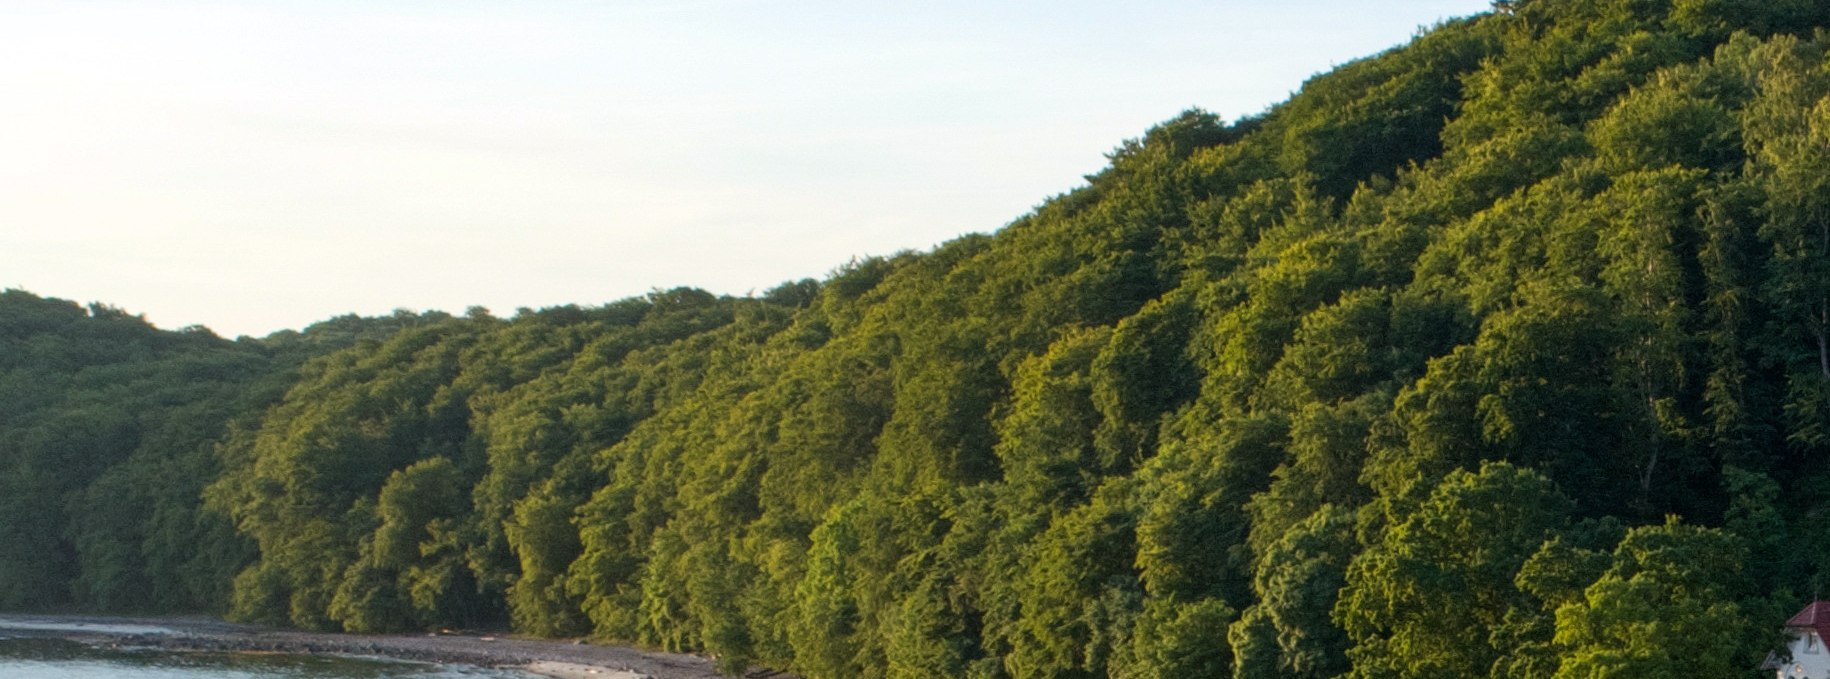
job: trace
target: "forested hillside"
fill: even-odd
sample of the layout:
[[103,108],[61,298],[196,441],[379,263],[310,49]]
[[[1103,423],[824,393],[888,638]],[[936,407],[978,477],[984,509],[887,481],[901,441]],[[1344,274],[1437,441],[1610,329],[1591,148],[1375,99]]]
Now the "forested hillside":
[[714,653],[728,670],[759,663],[815,678],[1750,677],[1786,616],[1830,583],[1830,40],[1830,6],[1814,0],[1522,0],[1424,32],[1408,44],[1315,77],[1285,104],[1234,122],[1188,111],[1114,150],[1109,167],[991,235],[968,236],[923,253],[864,259],[750,299],[673,289],[600,307],[338,319],[299,332],[227,342],[202,329],[162,332],[121,311],[10,292],[0,295],[0,609],[221,611],[237,619],[364,632],[482,625]]

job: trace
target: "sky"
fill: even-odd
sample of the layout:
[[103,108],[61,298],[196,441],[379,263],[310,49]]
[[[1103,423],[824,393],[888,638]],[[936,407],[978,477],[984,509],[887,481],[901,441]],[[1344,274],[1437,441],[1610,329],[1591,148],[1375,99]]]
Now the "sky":
[[294,2],[137,2],[0,0],[0,287],[123,308],[167,329],[202,324],[227,337],[301,328],[335,315],[484,306],[499,315],[560,304],[594,305],[685,284],[732,296],[759,293],[786,280],[822,277],[854,257],[927,249],[965,233],[994,231],[1103,168],[1108,150],[1193,106],[1233,120],[1285,99],[1310,75],[1406,41],[1423,26],[1488,9],[1488,0],[929,1],[906,3],[777,0],[559,1],[378,0]]

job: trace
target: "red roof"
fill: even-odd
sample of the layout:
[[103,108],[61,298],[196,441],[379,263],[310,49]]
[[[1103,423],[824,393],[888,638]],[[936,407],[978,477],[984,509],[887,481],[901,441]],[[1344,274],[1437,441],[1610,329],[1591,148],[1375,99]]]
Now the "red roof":
[[1816,632],[1820,639],[1830,640],[1830,601],[1818,600],[1808,605],[1786,622],[1786,627],[1790,629],[1799,628],[1810,629]]

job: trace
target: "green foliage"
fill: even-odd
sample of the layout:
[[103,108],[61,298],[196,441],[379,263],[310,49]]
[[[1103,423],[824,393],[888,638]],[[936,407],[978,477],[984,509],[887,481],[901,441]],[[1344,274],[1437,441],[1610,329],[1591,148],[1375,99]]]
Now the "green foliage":
[[262,346],[224,341],[204,331],[160,332],[139,318],[103,305],[81,306],[10,289],[0,294],[0,583],[0,608],[21,609],[86,607],[122,611],[203,611],[225,605],[227,580],[247,560],[247,544],[221,518],[202,512],[199,493],[219,472],[211,445],[232,422],[256,417],[272,396],[260,381],[282,366]]
[[1681,525],[1672,520],[1661,526],[1647,526],[1630,531],[1613,552],[1613,562],[1606,572],[1585,590],[1581,599],[1557,609],[1555,643],[1562,648],[1562,663],[1554,677],[1648,677],[1661,676],[1730,677],[1745,676],[1745,665],[1736,661],[1762,649],[1736,601],[1741,594],[1740,569],[1748,554],[1733,536],[1720,530]]
[[1113,669],[1111,675],[1155,679],[1225,676],[1233,670],[1232,647],[1228,640],[1229,625],[1237,616],[1233,610],[1216,598],[1187,603],[1179,603],[1160,599],[1150,602],[1138,617],[1131,639],[1133,645],[1124,667]]
[[1358,545],[1354,538],[1354,519],[1348,510],[1326,504],[1314,514],[1291,529],[1259,559],[1253,585],[1266,621],[1276,634],[1278,675],[1288,677],[1335,677],[1350,670],[1347,659],[1348,638],[1329,616],[1345,583],[1347,569]]
[[1422,677],[1727,676],[1758,662],[1768,629],[1829,578],[1830,532],[1820,520],[1830,483],[1830,47],[1823,4],[1796,0],[1521,0],[1425,31],[1408,44],[1312,78],[1290,101],[1234,123],[1191,109],[1118,146],[1104,170],[993,234],[964,236],[928,252],[864,258],[746,299],[673,288],[600,306],[335,318],[299,331],[227,342],[200,328],[161,332],[122,310],[0,291],[0,609],[222,612],[236,619],[356,632],[488,626],[710,654],[727,673],[765,665],[810,677]]
[[1380,540],[1352,559],[1333,614],[1352,642],[1353,677],[1451,677],[1484,675],[1509,649],[1496,647],[1488,631],[1501,627],[1512,610],[1537,607],[1514,583],[1516,574],[1541,543],[1566,528],[1573,505],[1544,476],[1504,463],[1488,463],[1477,473],[1458,471],[1449,475],[1406,520],[1388,529]]

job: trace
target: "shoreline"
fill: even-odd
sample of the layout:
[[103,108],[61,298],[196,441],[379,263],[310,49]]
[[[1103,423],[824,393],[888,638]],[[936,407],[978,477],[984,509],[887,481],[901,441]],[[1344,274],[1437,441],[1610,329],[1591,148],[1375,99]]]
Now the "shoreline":
[[[470,633],[454,634],[439,633],[372,635],[308,632],[231,623],[207,617],[138,617],[124,616],[12,614],[0,613],[0,636],[61,638],[97,646],[134,647],[175,651],[264,652],[315,655],[375,656],[399,660],[521,670],[557,679],[724,679],[704,657],[574,641],[521,638]],[[757,669],[744,676],[753,678],[796,679],[794,675]]]

